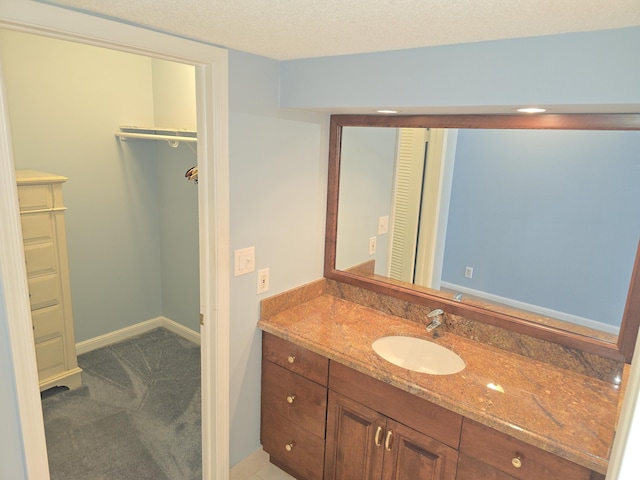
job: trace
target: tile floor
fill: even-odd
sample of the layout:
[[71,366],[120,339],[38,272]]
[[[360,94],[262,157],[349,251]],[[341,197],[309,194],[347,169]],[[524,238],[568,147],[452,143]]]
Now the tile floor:
[[246,480],[295,480],[295,478],[289,475],[272,464],[269,463],[263,467],[255,474],[247,478]]

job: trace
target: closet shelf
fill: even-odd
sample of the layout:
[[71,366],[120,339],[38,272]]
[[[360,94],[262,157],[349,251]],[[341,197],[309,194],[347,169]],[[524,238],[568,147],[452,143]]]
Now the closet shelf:
[[149,127],[125,126],[119,126],[120,130],[113,133],[122,141],[126,141],[126,139],[159,140],[167,141],[172,146],[177,146],[178,142],[197,143],[197,132],[192,130]]

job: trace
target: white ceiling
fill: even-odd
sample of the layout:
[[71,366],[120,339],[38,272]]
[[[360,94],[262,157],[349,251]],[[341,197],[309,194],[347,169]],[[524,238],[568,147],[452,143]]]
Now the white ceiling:
[[640,25],[640,0],[47,0],[52,3],[95,13],[221,46],[281,60],[402,49],[419,47],[607,29]]

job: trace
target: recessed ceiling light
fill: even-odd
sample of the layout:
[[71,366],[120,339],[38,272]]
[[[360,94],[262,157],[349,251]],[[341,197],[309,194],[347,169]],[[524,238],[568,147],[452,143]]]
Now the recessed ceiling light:
[[376,111],[379,113],[388,114],[392,114],[399,113],[399,111],[397,110],[385,109],[381,109]]
[[547,109],[535,107],[528,107],[526,108],[521,108],[517,109],[518,112],[525,113],[542,113],[547,111]]

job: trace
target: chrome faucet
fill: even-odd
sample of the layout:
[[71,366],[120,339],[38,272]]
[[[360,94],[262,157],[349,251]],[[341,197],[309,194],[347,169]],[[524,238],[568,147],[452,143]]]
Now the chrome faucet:
[[426,327],[427,331],[430,332],[442,324],[442,320],[440,318],[444,313],[442,309],[434,309],[427,314],[427,318],[431,319],[431,323]]

